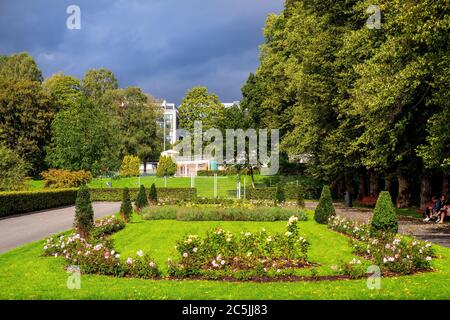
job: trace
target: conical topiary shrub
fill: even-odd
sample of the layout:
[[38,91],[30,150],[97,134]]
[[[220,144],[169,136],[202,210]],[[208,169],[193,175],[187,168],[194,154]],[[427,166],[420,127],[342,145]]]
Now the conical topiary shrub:
[[322,190],[321,196],[318,204],[315,210],[314,217],[315,221],[321,224],[325,224],[328,223],[328,219],[333,216],[335,216],[335,209],[333,205],[332,200],[331,194],[329,186],[325,185]]
[[297,206],[303,208],[305,207],[304,194],[303,188],[301,186],[297,186],[296,192],[296,196]]
[[138,210],[139,210],[143,208],[148,205],[148,201],[145,187],[142,185],[141,184],[139,192],[135,201],[135,205]]
[[378,236],[385,232],[389,234],[394,234],[398,232],[398,221],[394,206],[392,202],[391,197],[388,191],[382,191],[379,196],[375,207],[373,216],[370,228],[370,232],[372,236]]
[[74,226],[80,236],[85,239],[89,237],[90,230],[91,230],[94,224],[94,214],[91,201],[89,189],[85,184],[78,189],[77,196],[75,206],[75,217]]
[[129,190],[128,188],[124,188],[123,193],[123,197],[121,206],[120,211],[122,218],[125,222],[129,222],[132,212],[132,207]]
[[278,205],[283,203],[287,200],[286,199],[284,188],[282,184],[281,185],[281,181],[280,183],[278,183],[276,187],[275,200],[275,205]]
[[155,204],[157,204],[158,201],[157,190],[154,182],[151,186],[149,194],[149,202]]

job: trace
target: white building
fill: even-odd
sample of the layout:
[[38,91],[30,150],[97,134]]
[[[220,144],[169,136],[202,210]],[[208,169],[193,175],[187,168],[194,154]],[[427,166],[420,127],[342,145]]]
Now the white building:
[[222,103],[222,104],[225,108],[229,108],[235,105],[238,106],[240,106],[240,101],[234,101],[230,103]]
[[176,141],[177,119],[178,113],[176,105],[173,103],[169,103],[165,100],[161,103],[161,107],[164,111],[164,118],[158,121],[158,124],[164,132],[164,150],[166,150],[169,145],[173,145]]

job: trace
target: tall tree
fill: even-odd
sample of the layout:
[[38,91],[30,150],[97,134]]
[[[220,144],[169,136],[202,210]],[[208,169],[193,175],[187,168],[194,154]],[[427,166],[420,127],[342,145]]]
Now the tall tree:
[[78,104],[66,110],[60,111],[56,116],[52,124],[52,130],[53,134],[51,147],[48,150],[47,160],[50,165],[58,168],[70,170],[83,170],[90,171],[95,176],[107,174],[118,169],[120,163],[119,156],[119,148],[118,137],[116,129],[110,115],[92,101],[85,99],[81,99]]
[[32,56],[25,52],[20,53],[11,55],[11,56],[0,56],[0,77],[10,80],[20,80],[18,79],[26,80],[42,82],[43,78],[42,73]]
[[113,72],[110,71],[104,68],[94,69],[87,71],[82,81],[83,89],[88,96],[95,100],[99,100],[103,96],[107,90],[112,90],[118,88],[118,82]]
[[7,80],[0,77],[0,140],[7,147],[13,150],[30,165],[28,173],[35,176],[45,169],[45,147],[50,142],[51,131],[50,127],[54,114],[54,110],[50,96],[43,91],[40,83],[35,81],[25,80]]
[[54,105],[57,111],[70,108],[77,104],[83,95],[81,81],[71,76],[69,76],[59,73],[53,75],[47,79],[43,83],[43,87],[46,92],[52,97]]

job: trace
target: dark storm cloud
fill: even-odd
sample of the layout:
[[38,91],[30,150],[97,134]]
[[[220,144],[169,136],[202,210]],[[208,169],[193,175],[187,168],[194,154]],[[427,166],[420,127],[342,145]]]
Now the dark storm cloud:
[[[283,0],[153,0],[149,1],[131,0],[102,1],[56,0],[0,0],[0,54],[10,54],[14,52],[27,51],[33,55],[46,76],[59,71],[79,77],[89,68],[107,67],[116,73],[121,86],[138,85],[155,96],[178,102],[189,88],[196,85],[204,85],[218,94],[222,101],[231,101],[240,98],[240,87],[245,81],[249,72],[254,71],[258,64],[258,46],[263,42],[262,29],[267,15],[272,12],[279,13]],[[82,18],[81,30],[67,30],[66,25],[66,7],[72,4],[80,5]]]

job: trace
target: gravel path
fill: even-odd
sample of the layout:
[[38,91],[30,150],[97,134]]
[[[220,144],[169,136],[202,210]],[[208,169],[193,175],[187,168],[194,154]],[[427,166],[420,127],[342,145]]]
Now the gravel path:
[[[441,224],[431,223],[426,223],[419,219],[412,218],[403,216],[399,216],[399,233],[401,234],[413,236],[421,240],[427,240],[442,246],[450,248],[450,223]],[[345,208],[341,203],[335,203],[334,206],[335,206],[337,215],[344,217],[363,223],[369,223],[372,217],[372,209],[362,208]],[[318,202],[307,202],[305,206],[309,209],[314,209]]]
[[[70,229],[73,225],[75,210],[74,206],[65,207],[35,212],[23,215],[19,215],[0,219],[0,253],[7,251],[22,245],[42,239],[51,235],[57,233]],[[95,214],[95,218],[99,218],[113,214],[118,212],[120,208],[120,202],[94,202],[93,207]]]

